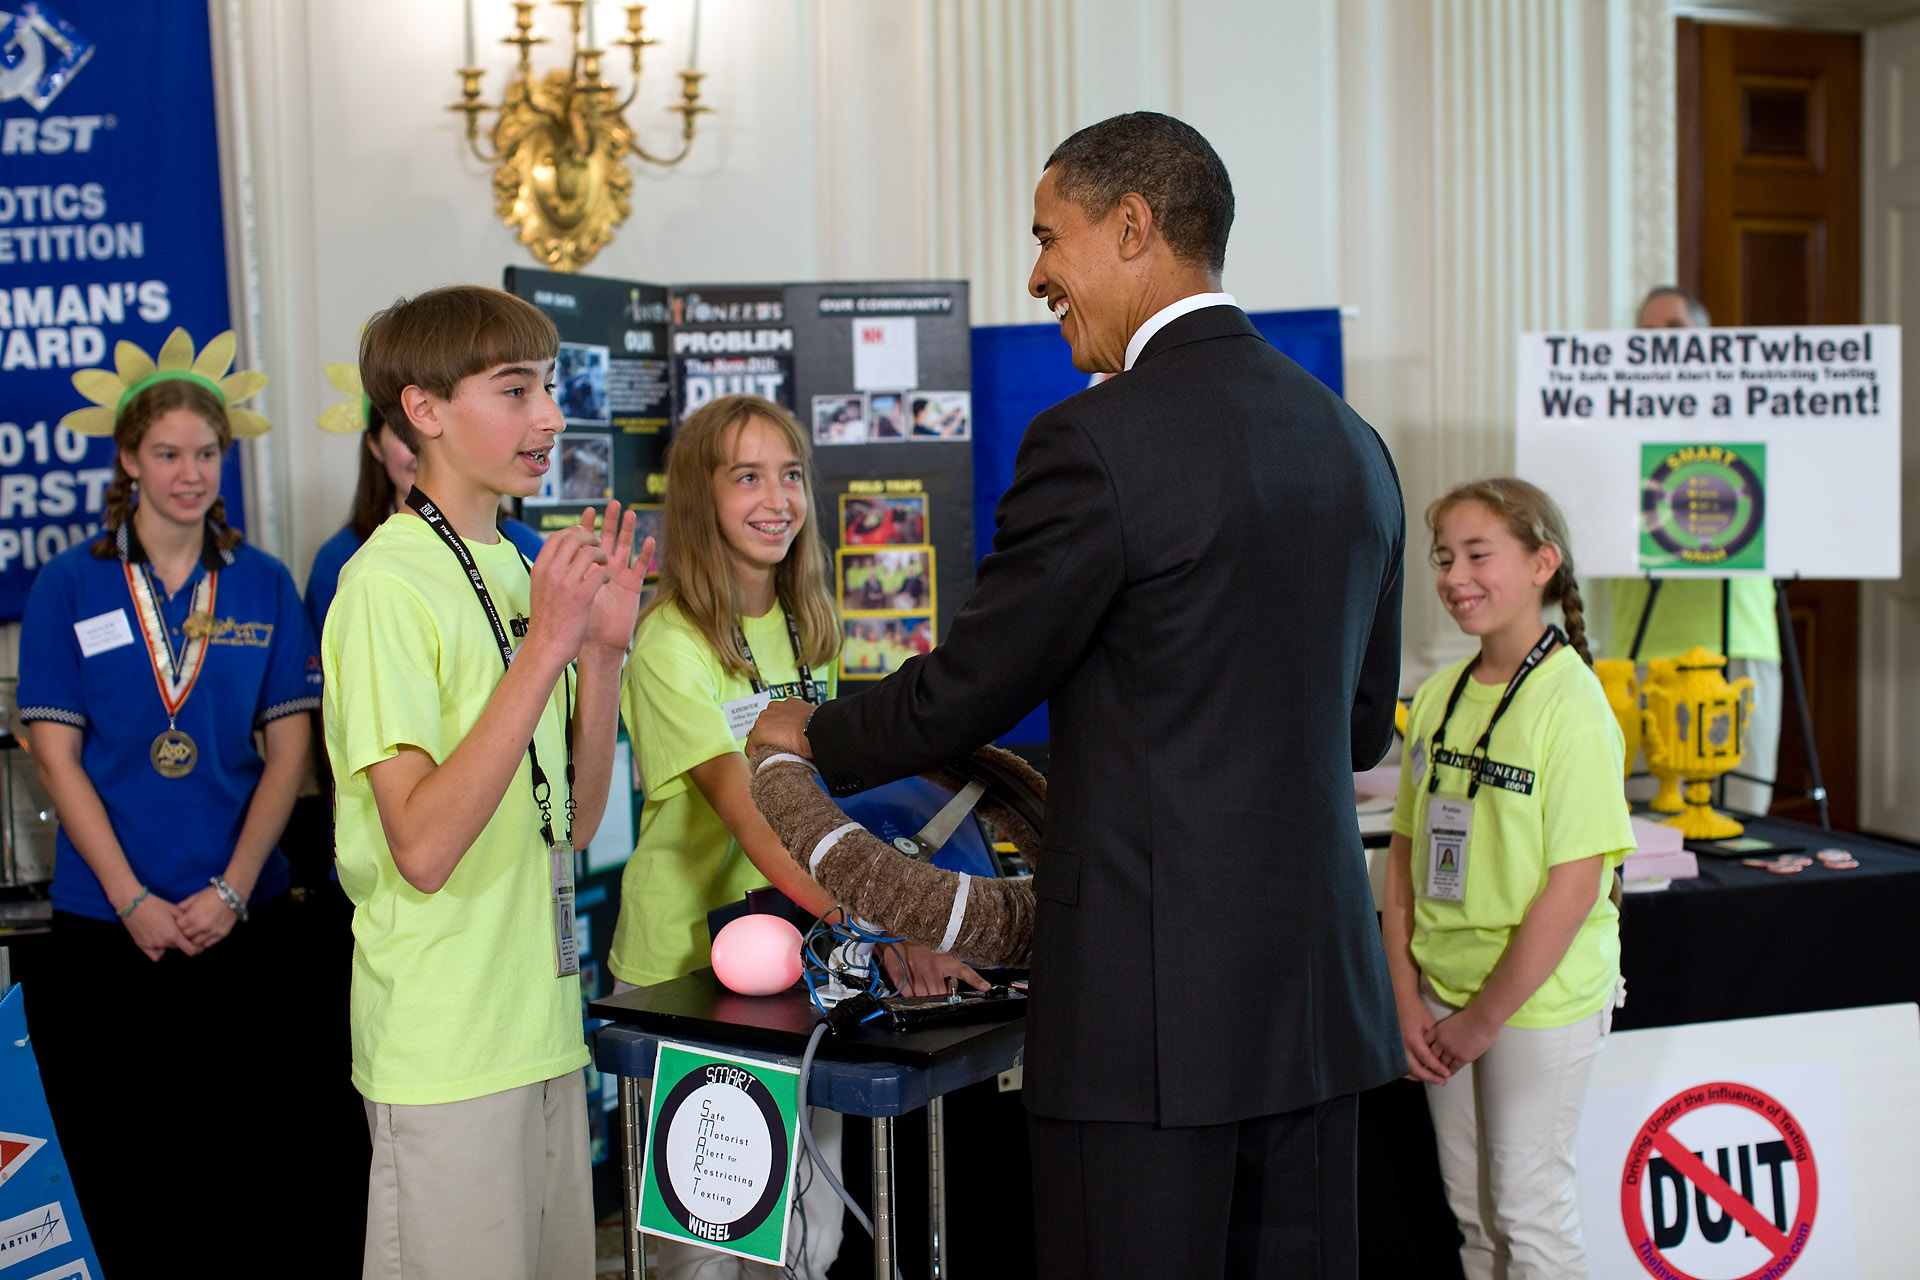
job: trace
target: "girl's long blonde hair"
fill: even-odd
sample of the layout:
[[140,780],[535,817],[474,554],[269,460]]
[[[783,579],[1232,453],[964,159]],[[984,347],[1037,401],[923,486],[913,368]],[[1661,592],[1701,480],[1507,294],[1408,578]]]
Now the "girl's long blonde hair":
[[[1497,477],[1461,484],[1428,506],[1425,515],[1428,531],[1437,538],[1438,524],[1450,509],[1465,502],[1478,502],[1488,508],[1531,553],[1550,543],[1560,552],[1560,565],[1543,589],[1543,602],[1561,607],[1568,642],[1590,667],[1593,661],[1586,638],[1583,601],[1577,585],[1569,537],[1564,517],[1552,499],[1535,485],[1514,477]],[[1430,550],[1430,561],[1437,553],[1437,547]]]
[[753,395],[732,395],[714,399],[691,413],[677,429],[667,455],[667,481],[659,589],[646,612],[673,602],[713,648],[728,671],[746,677],[754,670],[736,637],[736,618],[741,610],[728,547],[721,534],[713,495],[715,473],[730,464],[732,444],[750,419],[758,418],[778,430],[802,465],[808,494],[807,509],[785,557],[775,569],[776,596],[799,633],[802,659],[811,667],[824,667],[836,656],[841,644],[840,620],[828,576],[828,560],[814,501],[811,441],[794,416],[772,401]]

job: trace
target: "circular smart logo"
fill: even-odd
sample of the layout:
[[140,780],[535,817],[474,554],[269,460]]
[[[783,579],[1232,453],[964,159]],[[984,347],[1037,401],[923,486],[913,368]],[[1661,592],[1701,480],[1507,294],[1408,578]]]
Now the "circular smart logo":
[[1765,514],[1765,496],[1757,446],[1751,458],[1747,447],[1708,445],[1648,446],[1641,500],[1643,530],[1651,546],[1642,548],[1669,567],[1757,567]]
[[682,1077],[667,1096],[652,1138],[656,1188],[673,1219],[692,1234],[715,1243],[736,1241],[754,1232],[783,1201],[791,1139],[776,1100],[757,1075],[735,1062],[712,1061]]

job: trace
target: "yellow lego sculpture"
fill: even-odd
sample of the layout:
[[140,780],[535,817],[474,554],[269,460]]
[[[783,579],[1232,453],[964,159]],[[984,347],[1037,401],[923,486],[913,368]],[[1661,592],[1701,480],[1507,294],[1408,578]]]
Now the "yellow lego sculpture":
[[[1729,684],[1722,674],[1726,658],[1698,646],[1676,658],[1649,661],[1643,743],[1650,770],[1660,779],[1661,793],[1652,804],[1655,809],[1677,813],[1666,821],[1692,839],[1723,839],[1742,833],[1742,824],[1710,808],[1710,782],[1737,767],[1743,755],[1745,731],[1753,700],[1752,680],[1743,678]],[[1684,800],[1679,788],[1685,782]]]
[[1622,730],[1625,745],[1623,776],[1631,776],[1636,755],[1642,743],[1644,711],[1643,701],[1633,662],[1625,659],[1597,659],[1593,664],[1593,669],[1599,678],[1609,705]]

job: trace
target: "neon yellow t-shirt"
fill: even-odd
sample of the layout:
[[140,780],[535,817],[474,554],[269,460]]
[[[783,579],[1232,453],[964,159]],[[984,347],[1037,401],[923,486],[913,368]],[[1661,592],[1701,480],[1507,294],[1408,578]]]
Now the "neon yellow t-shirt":
[[[679,978],[709,963],[708,911],[737,901],[748,891],[768,884],[687,773],[691,768],[731,751],[742,751],[745,735],[736,738],[729,727],[724,704],[752,695],[750,681],[724,669],[716,653],[673,603],[653,610],[642,624],[623,681],[622,711],[638,764],[645,801],[636,848],[622,875],[621,905],[607,964],[617,978],[643,986]],[[776,689],[800,680],[782,608],[777,604],[766,615],[739,619],[763,681]],[[814,670],[814,678],[833,688],[833,672]]]
[[[1720,579],[1666,578],[1653,607],[1638,659],[1674,657],[1699,644],[1717,652],[1721,646],[1722,592]],[[1778,662],[1781,657],[1773,580],[1766,578],[1741,577],[1729,579],[1727,638],[1730,657]],[[1631,653],[1633,638],[1650,590],[1646,579],[1614,579],[1608,585],[1610,620],[1607,657],[1626,658]]]
[[[1412,841],[1414,920],[1411,950],[1416,963],[1443,1001],[1461,1008],[1480,990],[1546,882],[1549,867],[1602,854],[1609,873],[1634,846],[1622,783],[1624,742],[1598,680],[1570,646],[1560,645],[1525,680],[1494,731],[1474,806],[1465,859],[1463,901],[1427,897],[1427,759],[1447,699],[1467,660],[1453,664],[1426,681],[1414,696],[1392,829]],[[1605,1008],[1613,996],[1619,971],[1618,914],[1602,876],[1594,905],[1558,967],[1509,1020],[1510,1025],[1536,1028],[1569,1025]],[[1445,750],[1464,761],[1484,730],[1505,688],[1469,679],[1445,731]],[[1450,758],[1439,765],[1440,795],[1464,798],[1470,774]]]
[[[438,893],[422,894],[399,875],[384,834],[366,771],[410,744],[442,763],[470,731],[502,678],[503,664],[489,623],[457,559],[422,519],[407,513],[384,522],[344,568],[322,640],[326,742],[336,787],[336,858],[341,886],[355,905],[351,1022],[353,1084],[369,1100],[392,1104],[430,1104],[464,1100],[556,1077],[586,1064],[578,977],[555,977],[548,859],[524,754],[491,819]],[[503,621],[526,617],[530,601],[529,573],[511,541],[467,544]],[[542,766],[552,783],[554,812],[564,824],[564,680],[558,684],[534,735]]]

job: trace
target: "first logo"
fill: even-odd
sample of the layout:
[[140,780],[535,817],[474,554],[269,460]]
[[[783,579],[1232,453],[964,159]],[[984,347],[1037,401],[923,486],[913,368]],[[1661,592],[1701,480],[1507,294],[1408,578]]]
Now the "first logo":
[[39,0],[25,0],[14,10],[0,9],[0,104],[20,98],[42,113],[94,54],[95,44]]

